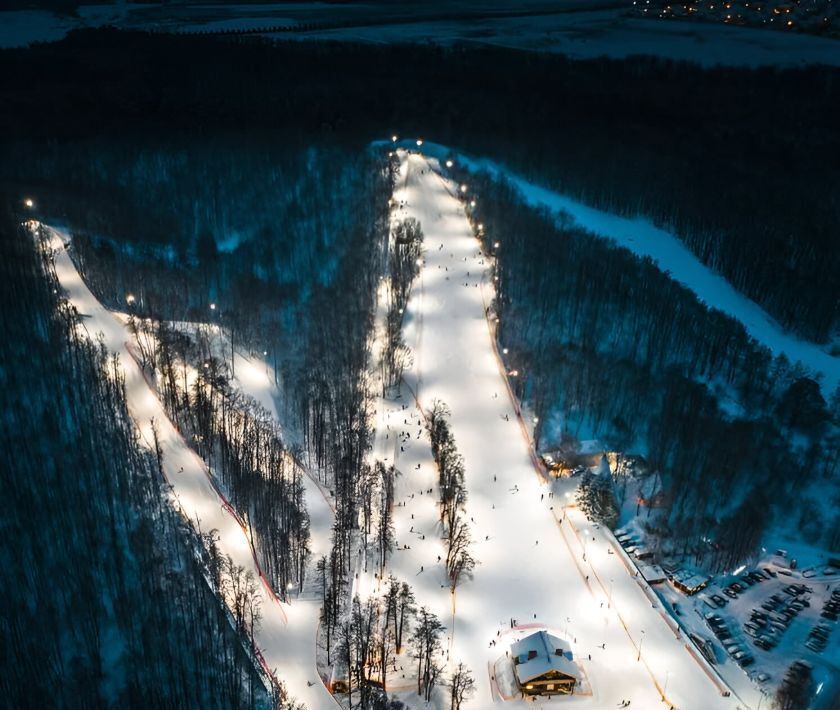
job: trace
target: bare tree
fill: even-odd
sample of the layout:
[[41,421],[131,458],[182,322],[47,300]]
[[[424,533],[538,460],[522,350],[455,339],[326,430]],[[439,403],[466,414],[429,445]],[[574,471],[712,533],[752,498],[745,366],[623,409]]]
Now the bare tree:
[[451,673],[448,684],[450,690],[451,696],[450,710],[460,710],[462,703],[470,697],[475,691],[475,680],[470,670],[464,663],[459,661]]

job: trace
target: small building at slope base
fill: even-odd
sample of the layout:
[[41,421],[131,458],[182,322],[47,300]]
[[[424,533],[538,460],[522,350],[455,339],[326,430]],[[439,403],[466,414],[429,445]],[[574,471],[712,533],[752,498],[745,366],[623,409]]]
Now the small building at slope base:
[[568,643],[546,631],[542,630],[528,636],[511,645],[511,653],[516,679],[521,691],[525,697],[534,696],[571,695],[580,678],[579,670],[573,660],[571,649]]

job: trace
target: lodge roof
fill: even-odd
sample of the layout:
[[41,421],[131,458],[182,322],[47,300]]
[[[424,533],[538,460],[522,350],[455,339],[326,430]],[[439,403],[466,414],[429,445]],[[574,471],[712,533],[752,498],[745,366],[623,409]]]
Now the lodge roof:
[[511,653],[517,663],[515,667],[520,683],[526,683],[554,671],[573,678],[579,681],[579,673],[577,667],[572,660],[572,654],[569,643],[543,630],[519,640],[511,646]]

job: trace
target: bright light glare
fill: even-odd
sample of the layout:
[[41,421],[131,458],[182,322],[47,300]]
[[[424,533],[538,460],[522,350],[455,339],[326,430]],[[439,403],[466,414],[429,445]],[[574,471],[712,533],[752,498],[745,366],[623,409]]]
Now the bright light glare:
[[211,303],[210,305],[210,309],[213,310],[217,309],[216,308],[216,304],[215,303]]
[[27,208],[32,208],[34,205],[34,201],[30,198],[24,199],[24,203]]
[[135,296],[130,293],[126,295],[126,302],[129,304],[133,304],[135,301]]
[[392,142],[396,142],[398,140],[398,136],[396,135],[392,135]]
[[416,143],[418,147],[422,146],[423,142],[423,140],[421,139],[417,139]]
[[460,187],[460,191],[464,194],[467,190],[468,189],[466,184],[462,184]]
[[451,168],[453,165],[453,161],[451,160],[447,160],[446,163],[445,162],[447,168]]

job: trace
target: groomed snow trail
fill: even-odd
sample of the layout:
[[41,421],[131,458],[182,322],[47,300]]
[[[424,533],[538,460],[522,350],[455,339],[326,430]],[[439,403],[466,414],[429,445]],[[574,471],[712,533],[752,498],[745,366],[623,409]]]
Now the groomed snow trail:
[[[336,707],[335,701],[318,677],[315,666],[315,635],[318,623],[320,604],[316,601],[302,601],[285,604],[279,602],[262,581],[244,531],[232,514],[228,512],[210,482],[205,464],[189,447],[168,419],[162,405],[126,348],[131,336],[119,318],[101,305],[83,281],[64,247],[69,235],[52,229],[56,273],[68,298],[82,317],[82,322],[92,338],[102,333],[105,344],[111,352],[119,354],[125,375],[126,396],[129,410],[146,444],[151,446],[153,439],[151,421],[155,421],[163,453],[163,468],[178,504],[183,512],[194,524],[198,521],[203,531],[218,529],[220,550],[257,578],[263,617],[255,640],[267,664],[286,684],[288,692],[313,710]],[[315,555],[324,553],[331,515],[318,487],[306,476],[306,505],[312,518],[312,548]],[[260,364],[238,358],[236,363],[237,379],[246,391],[274,412],[270,381],[266,368],[261,372]]]
[[750,335],[776,355],[785,354],[791,362],[799,362],[816,374],[821,374],[824,394],[831,395],[840,383],[840,358],[832,356],[818,344],[802,339],[787,331],[755,302],[734,288],[726,278],[702,263],[692,251],[675,235],[655,226],[648,219],[624,217],[585,205],[567,196],[537,185],[495,161],[463,155],[444,145],[424,142],[422,148],[424,153],[440,160],[454,154],[459,164],[472,172],[486,171],[495,178],[507,180],[519,190],[525,202],[533,206],[546,208],[553,212],[565,211],[582,227],[596,235],[610,240],[638,256],[651,258],[659,269],[693,292],[701,302],[728,315],[741,323]]
[[[487,264],[452,185],[439,175],[437,161],[400,150],[401,174],[395,194],[395,218],[416,217],[425,234],[425,258],[406,313],[404,335],[414,354],[414,366],[405,379],[426,409],[438,398],[449,406],[455,442],[464,458],[469,499],[465,513],[472,526],[474,556],[480,561],[473,578],[457,588],[455,618],[442,564],[436,558],[444,552],[438,522],[436,474],[420,412],[405,386],[401,400],[379,400],[375,452],[397,467],[395,522],[397,545],[388,570],[414,586],[418,603],[429,606],[446,626],[450,661],[463,660],[475,673],[477,690],[468,707],[485,708],[501,700],[489,666],[503,656],[512,639],[536,624],[568,639],[593,694],[553,700],[559,704],[613,709],[628,698],[636,709],[663,707],[662,691],[676,708],[738,708],[737,697],[725,697],[664,620],[661,609],[652,605],[627,569],[613,564],[603,532],[591,529],[584,562],[582,543],[568,521],[562,522],[562,502],[537,473],[496,359],[484,309],[492,294],[487,284]],[[418,706],[417,696],[397,674],[388,688],[405,687],[405,699]],[[362,594],[377,587],[371,573],[358,588]],[[511,620],[516,619],[520,629],[511,629]],[[576,518],[576,525],[592,526]]]

